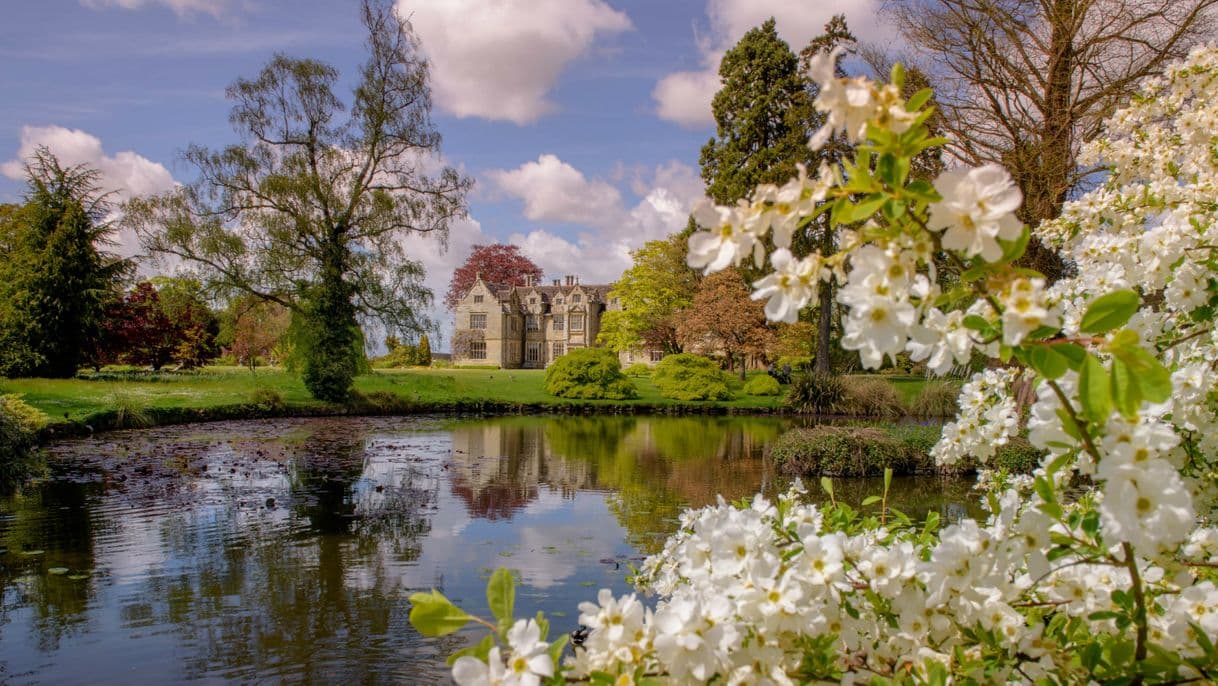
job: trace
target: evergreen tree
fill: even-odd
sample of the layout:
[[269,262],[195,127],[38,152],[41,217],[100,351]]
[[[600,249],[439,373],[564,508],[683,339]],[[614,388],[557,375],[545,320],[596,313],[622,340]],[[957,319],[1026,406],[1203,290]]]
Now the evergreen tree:
[[104,220],[108,208],[97,187],[98,172],[83,165],[65,167],[45,148],[39,148],[26,166],[28,189],[26,204],[18,211],[6,213],[8,227],[3,231],[6,253],[0,276],[0,375],[70,378],[89,357],[101,335],[105,308],[119,296],[121,280],[130,269],[129,263],[101,250],[109,241],[110,227]]
[[427,334],[422,334],[417,347],[416,358],[418,366],[430,366],[432,362],[432,357],[429,339]]
[[744,197],[759,183],[781,183],[796,174],[795,163],[808,162],[811,154],[806,145],[810,130],[806,117],[810,108],[798,58],[776,32],[775,22],[773,18],[749,31],[722,59],[719,72],[723,86],[711,102],[718,134],[703,146],[700,159],[702,177],[707,185],[707,196],[720,204],[730,204]]

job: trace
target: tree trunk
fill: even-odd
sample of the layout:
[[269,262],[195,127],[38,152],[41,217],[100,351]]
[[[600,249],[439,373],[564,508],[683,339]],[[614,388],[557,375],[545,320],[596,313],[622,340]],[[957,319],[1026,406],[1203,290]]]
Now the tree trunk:
[[[832,374],[831,355],[831,344],[833,301],[833,286],[832,282],[821,283],[819,292],[817,346],[814,369],[817,374]],[[822,255],[827,256],[833,252],[832,240],[832,234],[827,226],[823,229],[820,249]]]

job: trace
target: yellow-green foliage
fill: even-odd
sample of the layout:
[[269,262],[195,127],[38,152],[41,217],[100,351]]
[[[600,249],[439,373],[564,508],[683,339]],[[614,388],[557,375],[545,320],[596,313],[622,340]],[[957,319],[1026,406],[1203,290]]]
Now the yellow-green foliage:
[[38,431],[47,424],[48,418],[44,413],[28,405],[17,395],[0,395],[0,486],[10,485],[24,478],[29,470],[29,464],[36,445]]
[[546,369],[545,386],[547,392],[556,396],[574,399],[612,399],[619,400],[637,397],[637,390],[633,382],[623,374],[617,355],[607,349],[595,348],[577,348],[558,358]]
[[753,396],[778,396],[781,392],[781,388],[777,380],[768,375],[755,375],[750,377],[744,386],[744,393]]
[[732,400],[734,396],[730,388],[728,375],[722,371],[713,360],[693,354],[684,353],[667,356],[658,363],[651,379],[663,397],[679,400]]
[[653,370],[649,365],[642,363],[633,363],[623,371],[628,376],[638,378],[646,378],[651,376]]

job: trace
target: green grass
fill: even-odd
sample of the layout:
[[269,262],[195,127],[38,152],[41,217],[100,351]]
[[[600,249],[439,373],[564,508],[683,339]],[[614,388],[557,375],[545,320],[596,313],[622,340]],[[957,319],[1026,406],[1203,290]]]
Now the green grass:
[[[104,375],[102,379],[0,379],[0,393],[14,393],[55,419],[82,421],[97,413],[113,410],[116,391],[129,403],[142,404],[145,409],[193,409],[250,403],[259,389],[274,390],[290,408],[326,407],[326,403],[312,399],[298,376],[276,368],[261,368],[255,373],[239,367],[209,367],[197,372],[179,373]],[[361,393],[390,392],[410,402],[439,405],[485,401],[522,404],[569,405],[573,402],[549,395],[543,389],[544,371],[536,370],[414,369],[379,370],[356,378],[355,390]],[[604,405],[640,405],[675,406],[684,404],[664,398],[648,379],[636,379],[640,398],[626,401],[583,401],[579,404]],[[780,397],[744,397],[730,402],[699,404],[748,409],[772,409],[780,406]]]
[[[195,410],[254,404],[257,391],[274,391],[290,410],[325,409],[331,405],[311,398],[298,376],[276,368],[260,368],[253,374],[246,368],[217,366],[191,372],[138,372],[109,369],[97,378],[53,379],[0,379],[0,393],[15,393],[57,421],[86,422],[95,415],[116,410],[115,399],[121,397],[129,408],[148,410]],[[389,392],[410,403],[439,407],[482,402],[552,406],[591,405],[673,407],[713,407],[743,411],[772,411],[782,408],[782,396],[756,397],[739,393],[736,400],[716,402],[682,402],[664,398],[649,378],[634,378],[640,397],[622,401],[603,400],[571,401],[549,395],[544,389],[544,372],[540,370],[416,368],[378,370],[355,379],[355,391],[364,394]],[[926,382],[921,377],[888,377],[908,405]]]

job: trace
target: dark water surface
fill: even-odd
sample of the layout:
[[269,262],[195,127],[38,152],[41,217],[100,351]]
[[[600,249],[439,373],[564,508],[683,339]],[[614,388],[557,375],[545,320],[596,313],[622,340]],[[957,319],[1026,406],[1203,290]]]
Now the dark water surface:
[[[232,422],[121,432],[51,445],[52,478],[0,501],[0,684],[162,684],[186,681],[260,683],[448,683],[444,657],[470,640],[472,633],[427,640],[408,626],[409,594],[436,586],[468,610],[486,616],[484,590],[490,570],[505,565],[518,573],[517,616],[547,611],[557,633],[575,629],[578,604],[604,585],[625,592],[628,566],[659,547],[684,508],[786,487],[764,458],[764,451],[791,423],[775,418],[517,417],[455,421],[430,418],[341,418]],[[894,481],[895,504],[920,517],[932,508],[954,519],[969,501],[968,484],[927,478]],[[838,496],[858,500],[880,489],[875,482],[838,483]]]

